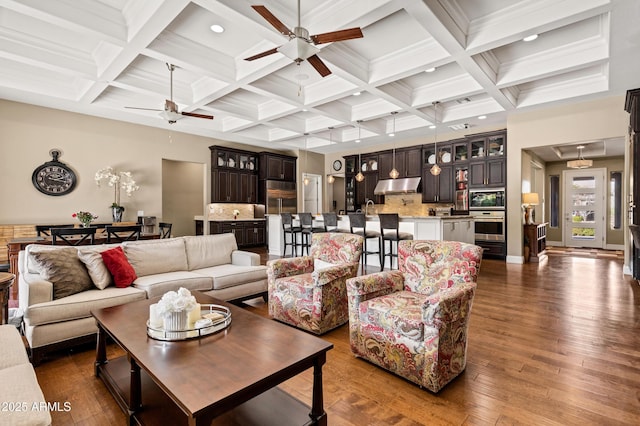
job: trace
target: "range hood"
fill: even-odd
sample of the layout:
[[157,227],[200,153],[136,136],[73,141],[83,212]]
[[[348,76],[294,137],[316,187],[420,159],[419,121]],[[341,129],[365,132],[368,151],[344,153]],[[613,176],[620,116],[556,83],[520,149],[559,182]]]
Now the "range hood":
[[388,179],[379,180],[374,190],[374,195],[400,194],[403,193],[416,193],[421,180],[420,176],[410,178]]

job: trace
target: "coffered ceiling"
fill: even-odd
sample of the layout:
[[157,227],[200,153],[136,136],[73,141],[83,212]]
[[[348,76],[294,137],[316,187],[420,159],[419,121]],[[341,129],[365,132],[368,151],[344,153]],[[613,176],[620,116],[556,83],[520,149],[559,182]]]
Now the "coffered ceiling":
[[[362,147],[390,141],[388,134],[395,129],[396,138],[432,137],[435,101],[439,101],[437,116],[440,132],[467,127],[467,134],[484,125],[506,126],[507,115],[515,111],[620,94],[640,86],[640,0],[301,0],[300,24],[313,35],[353,27],[361,27],[363,38],[318,45],[320,58],[332,72],[323,79],[306,60],[298,65],[280,52],[250,62],[243,59],[284,44],[288,41],[250,6],[261,3],[290,29],[297,25],[297,0],[0,0],[0,98],[50,107],[276,149],[304,148],[306,132],[308,148],[321,154],[354,149],[360,135]],[[175,64],[173,95],[180,111],[216,116],[213,120],[184,116],[171,125],[156,111],[124,107],[161,109],[170,95],[168,63]],[[221,34],[210,30],[214,23],[225,28]],[[535,41],[523,42],[523,37],[538,33]]]

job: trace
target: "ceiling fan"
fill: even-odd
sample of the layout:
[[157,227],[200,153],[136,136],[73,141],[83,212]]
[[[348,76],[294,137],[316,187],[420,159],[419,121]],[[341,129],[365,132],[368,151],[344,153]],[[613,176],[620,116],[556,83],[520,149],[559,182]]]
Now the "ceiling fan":
[[124,108],[133,109],[155,111],[160,111],[160,116],[169,122],[169,124],[173,124],[184,116],[208,119],[213,119],[213,116],[188,112],[179,112],[177,104],[173,100],[173,72],[177,66],[167,63],[166,64],[170,72],[170,99],[165,99],[164,109],[132,107],[127,106]]
[[264,6],[260,5],[252,5],[251,7],[257,12],[277,30],[282,34],[288,37],[289,41],[283,45],[252,56],[244,60],[251,61],[279,52],[290,58],[299,65],[302,61],[307,60],[322,77],[328,76],[331,72],[317,54],[321,51],[315,45],[364,37],[359,27],[352,28],[314,35],[309,36],[309,31],[300,25],[300,0],[298,0],[298,23],[296,27],[290,30]]

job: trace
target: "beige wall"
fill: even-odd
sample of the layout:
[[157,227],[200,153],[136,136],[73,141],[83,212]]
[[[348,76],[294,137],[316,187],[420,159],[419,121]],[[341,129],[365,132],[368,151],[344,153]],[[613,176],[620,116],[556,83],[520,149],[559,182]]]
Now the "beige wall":
[[162,159],[162,207],[163,221],[172,223],[172,236],[195,235],[195,225],[194,216],[202,215],[205,203],[204,189],[206,180],[206,164],[182,161],[168,160]]

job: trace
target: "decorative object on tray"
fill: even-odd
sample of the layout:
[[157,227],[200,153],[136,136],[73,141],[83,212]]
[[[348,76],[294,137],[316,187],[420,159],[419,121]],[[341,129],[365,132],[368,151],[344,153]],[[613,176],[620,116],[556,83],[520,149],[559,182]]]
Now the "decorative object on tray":
[[233,211],[233,215],[234,219],[238,219],[237,218],[240,213],[241,212],[237,209],[234,209]]
[[72,216],[73,217],[78,219],[83,227],[85,228],[90,227],[92,221],[98,218],[98,216],[90,212],[78,211],[80,212],[73,213]]
[[120,203],[120,190],[122,189],[126,192],[127,196],[131,196],[133,192],[137,191],[140,188],[132,177],[131,172],[117,172],[110,166],[96,172],[95,177],[96,183],[99,187],[103,180],[106,180],[109,186],[114,188],[114,201],[111,206],[112,214],[114,222],[121,222],[124,208]]

